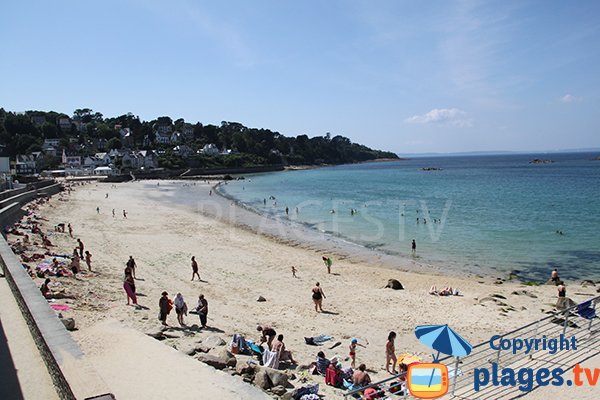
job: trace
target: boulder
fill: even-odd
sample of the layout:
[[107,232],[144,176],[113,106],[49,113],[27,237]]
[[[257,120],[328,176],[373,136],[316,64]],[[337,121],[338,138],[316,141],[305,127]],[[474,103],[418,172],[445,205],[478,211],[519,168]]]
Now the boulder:
[[205,363],[206,364],[211,366],[216,369],[221,370],[225,369],[227,366],[227,360],[220,358],[220,357],[209,354],[201,354],[196,358],[200,361]]
[[203,340],[202,343],[206,348],[212,349],[216,347],[225,345],[226,344],[224,340],[218,336],[209,336],[209,337]]
[[287,391],[284,386],[278,385],[277,385],[272,388],[271,387],[271,392],[276,395],[281,396],[287,392]]
[[265,368],[260,368],[255,375],[254,380],[254,384],[258,387],[264,390],[267,390],[274,386],[273,385],[267,373]]
[[389,279],[387,285],[386,284],[385,288],[391,288],[394,290],[400,290],[404,289],[403,286],[398,280],[394,279]]
[[262,368],[260,368],[265,370],[269,378],[273,385],[274,386],[281,386],[286,387],[288,383],[288,377],[286,373],[278,370],[266,367]]
[[72,318],[62,318],[61,321],[67,330],[71,331],[75,330],[75,320]]
[[229,367],[235,367],[237,363],[237,359],[236,358],[231,352],[224,348],[219,352],[218,357],[224,360],[226,360],[226,365]]
[[266,300],[263,296],[259,296],[257,299],[257,302],[266,302]]
[[254,374],[256,366],[257,365],[252,364],[244,363],[239,362],[241,363],[237,363],[235,368],[236,372],[240,375],[250,374]]
[[596,286],[596,284],[591,280],[583,280],[581,284],[583,286],[581,287]]
[[164,338],[162,330],[154,330],[146,332],[146,335],[153,337],[153,338],[161,340],[164,339]]
[[576,304],[573,300],[567,297],[559,297],[558,299],[555,307],[559,310],[563,310],[570,307],[575,306]]
[[195,347],[196,352],[208,353],[208,352],[212,349],[202,343],[198,343],[200,344],[196,344]]
[[192,356],[198,351],[197,348],[199,345],[196,343],[191,343],[187,342],[189,343],[181,343],[176,345],[177,350],[184,353],[185,354]]
[[515,291],[514,291],[510,294],[517,295],[525,295],[532,298],[537,298],[537,295],[534,294],[529,292],[526,290],[517,290]]

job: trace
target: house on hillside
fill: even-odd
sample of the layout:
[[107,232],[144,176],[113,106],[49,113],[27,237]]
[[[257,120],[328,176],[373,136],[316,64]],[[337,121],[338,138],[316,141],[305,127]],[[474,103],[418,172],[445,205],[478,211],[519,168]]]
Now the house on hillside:
[[179,156],[183,158],[187,158],[193,156],[194,152],[189,146],[185,145],[178,145],[173,148],[173,152]]
[[40,115],[35,115],[31,117],[31,122],[37,127],[39,127],[45,124],[46,122],[46,120],[44,116]]
[[139,168],[149,169],[153,169],[157,167],[158,165],[158,156],[155,151],[149,151],[143,150],[137,152],[138,156],[142,161],[140,164]]
[[181,133],[177,131],[176,131],[171,134],[170,141],[171,144],[177,144],[182,142],[182,139],[183,137]]
[[16,175],[31,175],[37,173],[37,165],[36,160],[40,153],[41,152],[37,152],[27,155],[17,155],[15,165]]
[[74,168],[78,168],[81,167],[81,161],[82,163],[81,156],[80,156],[76,154],[67,154],[65,150],[63,148],[62,157],[62,164],[66,167]]
[[182,127],[181,132],[182,135],[185,140],[189,140],[194,138],[194,129],[193,125],[187,124]]
[[155,141],[156,143],[161,144],[170,144],[171,142],[171,137],[170,133],[166,134],[161,133],[157,132],[156,134]]
[[71,129],[71,122],[70,118],[66,117],[59,117],[57,123],[62,132],[69,132]]
[[201,154],[209,156],[214,156],[219,155],[220,151],[216,145],[211,143],[212,144],[208,144],[204,145],[202,149],[198,151]]
[[94,156],[95,158],[102,161],[102,164],[98,166],[107,166],[111,163],[111,159],[107,152],[99,152],[97,153],[95,153]]

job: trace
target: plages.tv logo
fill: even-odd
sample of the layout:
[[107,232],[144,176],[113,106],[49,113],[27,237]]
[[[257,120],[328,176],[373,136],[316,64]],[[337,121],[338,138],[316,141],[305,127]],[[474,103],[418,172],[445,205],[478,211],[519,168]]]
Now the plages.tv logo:
[[472,351],[472,345],[463,338],[447,325],[424,325],[415,327],[415,333],[418,339],[424,344],[437,351],[437,355],[433,355],[433,363],[416,363],[408,366],[407,377],[407,386],[412,396],[421,399],[431,399],[443,396],[448,392],[448,387],[449,375],[448,368],[444,365],[439,363],[439,355],[441,353],[453,356],[466,356]]

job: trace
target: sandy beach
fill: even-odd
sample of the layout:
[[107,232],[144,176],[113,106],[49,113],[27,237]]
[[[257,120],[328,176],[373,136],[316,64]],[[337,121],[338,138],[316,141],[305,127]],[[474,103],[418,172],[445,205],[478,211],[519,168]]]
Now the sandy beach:
[[[181,349],[187,343],[218,335],[228,342],[235,332],[257,340],[256,324],[271,325],[285,337],[284,342],[301,366],[314,361],[317,350],[323,350],[328,358],[336,356],[346,360],[350,339],[356,337],[365,347],[357,350],[357,363],[365,363],[374,381],[389,376],[385,369],[385,342],[389,331],[397,331],[396,354],[411,353],[429,361],[431,351],[416,340],[414,329],[417,325],[448,324],[474,345],[542,317],[556,302],[556,286],[527,286],[507,280],[498,285],[497,277],[445,276],[442,266],[421,271],[410,260],[394,269],[376,259],[372,262],[358,257],[333,255],[332,273],[328,274],[320,256],[325,255],[313,246],[291,245],[284,240],[265,236],[198,212],[204,202],[213,202],[216,195],[208,196],[213,183],[169,182],[144,181],[120,184],[93,183],[76,188],[63,202],[54,197],[39,212],[48,219],[46,228],[51,231],[57,223],[72,223],[74,239],[66,233],[53,233],[50,237],[58,254],[70,254],[76,245],[76,238],[80,238],[91,253],[93,273],[80,274],[78,278],[58,278],[76,299],[59,301],[71,307],[62,314],[75,319],[78,330],[71,333],[87,355],[101,352],[103,343],[93,334],[95,327],[110,319],[116,319],[125,327],[144,333],[159,330],[158,301],[164,290],[173,298],[177,292],[182,293],[189,307],[193,308],[201,292],[209,302],[208,330],[196,330],[161,343]],[[138,309],[127,305],[123,285],[123,271],[129,255],[136,259],[138,302],[148,309]],[[318,281],[327,297],[323,303],[324,313],[315,312],[310,291]],[[593,297],[595,290],[568,283],[569,297],[577,301]],[[461,296],[440,297],[428,294],[432,285],[442,288],[448,286],[460,289]],[[306,345],[304,338],[323,334],[335,337],[320,348]],[[186,190],[197,190],[196,207],[177,202],[178,194]],[[309,381],[318,382],[327,398],[335,398],[343,392],[325,386],[323,378],[314,375]],[[195,255],[203,282],[191,281],[190,257]],[[508,307],[481,300],[494,294],[505,296]],[[405,290],[385,289],[386,282],[392,278],[400,281]],[[198,316],[190,314],[185,318],[188,325],[199,324]],[[167,320],[171,326],[178,325],[173,311]],[[511,294],[516,290],[525,290],[532,296]],[[297,278],[292,277],[291,265],[297,268]],[[341,345],[332,350],[327,347],[339,341]],[[220,204],[231,207],[228,200],[222,199]],[[255,301],[262,295],[266,302]],[[127,210],[127,218],[123,217],[122,210]]]

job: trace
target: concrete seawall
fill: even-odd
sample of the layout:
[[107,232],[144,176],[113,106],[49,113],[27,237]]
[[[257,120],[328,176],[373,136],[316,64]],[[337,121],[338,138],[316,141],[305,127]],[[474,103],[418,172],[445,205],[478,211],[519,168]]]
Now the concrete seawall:
[[[105,384],[95,371],[85,360],[82,352],[77,344],[72,338],[54,312],[7,243],[4,238],[0,238],[0,263],[7,282],[30,331],[41,357],[46,365],[59,397],[65,400],[84,399],[110,392]],[[32,190],[20,192],[0,201],[0,226],[10,225],[19,220],[25,213],[22,208],[26,203],[36,198],[41,194],[50,195],[58,193],[62,189],[61,185],[52,183]]]

